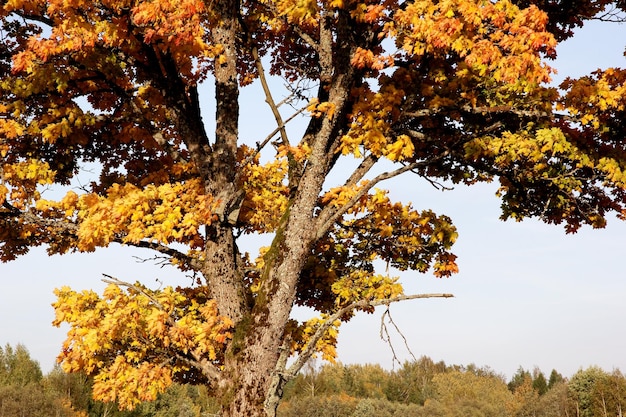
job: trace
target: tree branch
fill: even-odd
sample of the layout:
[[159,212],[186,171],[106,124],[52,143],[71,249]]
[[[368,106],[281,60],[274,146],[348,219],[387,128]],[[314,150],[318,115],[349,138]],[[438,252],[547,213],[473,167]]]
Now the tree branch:
[[17,15],[24,20],[30,20],[38,23],[43,24],[49,27],[54,27],[54,22],[52,19],[45,17],[43,12],[39,15],[25,12],[20,10],[14,10],[10,13]]
[[172,258],[183,262],[195,271],[200,271],[201,267],[201,263],[194,259],[175,249],[159,243],[146,241],[132,242],[126,242],[117,236],[113,241],[113,242],[134,247],[150,249],[168,256]]
[[326,206],[319,215],[317,223],[317,239],[321,238],[330,228],[332,224],[344,214],[352,207],[367,193],[376,185],[383,181],[397,176],[446,157],[450,151],[446,151],[431,159],[408,164],[398,169],[380,174],[363,186],[347,203],[340,207],[335,209],[330,205]]
[[[105,277],[101,280],[106,283],[124,287],[131,289],[145,296],[160,310],[167,313],[167,311],[163,305],[149,292],[146,289],[125,281],[120,280],[114,277],[107,274],[101,274]],[[175,318],[168,313],[167,315],[169,324],[172,325],[175,323]]]
[[265,95],[265,101],[269,106],[277,123],[277,127],[280,131],[281,139],[284,145],[289,146],[289,142],[282,117],[274,100],[265,75],[265,71],[261,60],[259,56],[257,47],[253,44],[252,49],[252,54],[263,90]]
[[[104,278],[103,282],[132,289],[148,298],[155,307],[165,313],[167,318],[167,324],[172,327],[176,325],[177,318],[171,315],[165,307],[160,303],[156,297],[144,288],[128,282],[120,280],[112,276],[103,273]],[[220,376],[220,370],[208,360],[202,357],[192,350],[188,353],[193,357],[190,358],[175,351],[174,356],[179,360],[183,361],[199,370],[208,379],[214,381],[218,380]]]
[[7,217],[19,218],[26,224],[30,224],[41,228],[52,229],[57,229],[59,232],[75,236],[78,231],[78,225],[70,221],[59,219],[44,219],[29,211],[21,211],[5,201],[2,206],[7,210],[0,211],[0,218]]
[[344,186],[349,187],[356,186],[358,182],[362,180],[379,159],[379,158],[373,155],[374,154],[370,154],[365,157],[357,169],[353,172],[344,185]]
[[207,359],[201,358],[196,354],[192,351],[188,352],[193,356],[193,359],[180,354],[179,353],[175,354],[176,358],[201,371],[204,376],[209,380],[213,382],[220,380],[221,374],[218,368],[210,363]]
[[307,344],[294,363],[282,373],[286,379],[290,379],[296,376],[297,374],[316,351],[316,346],[319,341],[333,324],[337,320],[346,314],[358,308],[373,307],[384,305],[388,306],[393,303],[408,300],[430,298],[451,298],[455,295],[446,293],[427,293],[425,294],[402,295],[387,299],[379,300],[361,300],[353,303],[340,309],[330,316],[322,323],[311,337]]
[[281,132],[285,128],[287,124],[300,114],[306,110],[308,106],[304,106],[299,109],[287,119],[282,124],[278,126],[268,135],[266,137],[262,142],[256,142],[257,154],[261,151],[277,133]]
[[[520,117],[537,119],[542,118],[553,118],[560,119],[576,123],[578,119],[569,115],[539,110],[530,110],[518,109],[512,106],[484,106],[474,107],[467,105],[457,107],[443,107],[431,109],[422,109],[403,113],[403,116],[418,118],[430,117],[443,112],[454,109],[473,114],[495,114],[510,113]],[[421,135],[418,131],[414,133]]]

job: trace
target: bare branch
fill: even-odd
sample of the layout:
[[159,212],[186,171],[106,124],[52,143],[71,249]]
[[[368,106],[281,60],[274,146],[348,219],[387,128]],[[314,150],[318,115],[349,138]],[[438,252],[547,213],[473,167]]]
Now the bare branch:
[[626,12],[617,7],[617,4],[611,4],[604,10],[595,16],[591,17],[590,20],[597,20],[605,22],[618,23],[622,23],[626,22]]
[[383,341],[387,342],[392,352],[392,360],[400,365],[401,363],[398,358],[395,352],[388,329],[387,325],[385,323],[385,317],[387,317],[390,324],[392,324],[396,331],[402,338],[405,346],[414,361],[418,361],[410,348],[410,347],[406,338],[393,319],[391,315],[389,306],[387,306],[386,310],[381,316],[380,336]]
[[298,357],[290,367],[282,373],[286,379],[293,379],[315,352],[317,344],[336,320],[338,320],[346,314],[358,308],[374,307],[384,305],[388,306],[393,303],[408,300],[430,298],[453,298],[454,294],[442,293],[428,293],[424,294],[402,295],[387,299],[377,300],[361,300],[353,303],[340,309],[326,319],[317,329],[311,337]]
[[78,232],[78,225],[68,220],[58,219],[46,219],[38,217],[38,216],[30,211],[21,211],[10,204],[9,202],[5,201],[2,206],[5,210],[0,210],[0,218],[19,218],[24,224],[28,224],[52,231],[52,230],[56,230],[58,233],[67,235],[76,236]]
[[121,237],[116,237],[113,241],[120,244],[142,248],[150,249],[163,254],[184,263],[189,266],[193,271],[201,271],[201,263],[195,259],[177,250],[165,245],[159,243],[147,241],[131,242],[124,241]]
[[192,358],[176,353],[176,358],[201,371],[204,376],[211,381],[217,381],[222,376],[218,368],[212,364],[206,358],[201,358],[196,354],[192,351],[188,352],[194,357]]
[[259,56],[257,47],[253,44],[252,49],[252,56],[253,56],[259,77],[265,96],[265,101],[269,106],[276,121],[281,137],[282,143],[287,146],[289,146],[289,142],[282,117],[272,96],[267,80],[262,62]]
[[284,123],[278,126],[268,135],[266,137],[263,141],[256,143],[257,151],[255,155],[263,149],[275,135],[285,128],[287,124],[300,114],[305,111],[308,106],[304,106],[299,109],[287,119],[284,122]]
[[349,187],[355,186],[358,182],[362,180],[379,159],[379,158],[372,154],[367,155],[361,163],[348,179],[344,185],[344,186]]
[[[403,113],[404,117],[420,118],[429,117],[452,109],[456,109],[473,114],[498,114],[509,113],[520,117],[538,119],[553,118],[560,119],[572,122],[577,122],[579,120],[569,115],[541,110],[530,110],[518,109],[512,106],[484,106],[474,107],[467,105],[459,107],[443,107],[431,109],[422,109]],[[491,131],[502,126],[495,124],[485,129]],[[424,136],[420,132],[412,131],[408,131],[411,135],[415,134],[422,137]]]

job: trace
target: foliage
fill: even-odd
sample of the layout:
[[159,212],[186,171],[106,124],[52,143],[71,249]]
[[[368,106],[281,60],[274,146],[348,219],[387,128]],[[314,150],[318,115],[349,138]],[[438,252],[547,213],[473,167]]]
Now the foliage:
[[[396,200],[382,187],[385,180],[401,176],[439,187],[498,180],[503,219],[521,220],[533,216],[575,232],[582,226],[604,227],[609,214],[626,214],[625,70],[613,68],[563,82],[559,90],[548,86],[556,44],[572,35],[571,29],[598,15],[608,4],[605,0],[564,2],[457,0],[434,1],[350,0],[244,0],[240,1],[158,0],[1,0],[0,13],[0,261],[11,260],[43,244],[50,254],[94,251],[115,243],[148,250],[193,278],[193,285],[155,289],[110,277],[104,295],[61,288],[57,292],[55,324],[69,323],[70,331],[60,357],[64,369],[93,376],[93,395],[129,409],[164,392],[174,382],[204,384],[218,393],[224,415],[274,415],[284,387],[315,354],[333,361],[339,326],[357,312],[408,299],[451,296],[447,294],[405,294],[398,272],[410,270],[447,278],[458,271],[452,247],[458,235],[449,217]],[[267,104],[274,120],[258,128],[259,136],[242,139],[243,105],[256,110],[256,100]],[[245,103],[238,93],[251,83],[260,83],[264,95]],[[441,386],[480,376],[460,372],[435,378]],[[316,311],[309,320],[295,321],[291,315],[294,304]],[[423,400],[432,393],[425,387],[396,395]],[[214,106],[214,123],[204,123],[202,111]],[[269,238],[268,246],[252,251],[259,236]],[[214,85],[215,99],[201,95],[208,83]],[[300,119],[301,129],[287,130],[286,123]],[[276,89],[276,78],[288,81],[287,89]],[[621,1],[608,16],[620,18]]]
[[[567,384],[563,382],[555,384],[553,388],[541,394],[539,389],[533,387],[533,381],[541,379],[542,372],[535,368],[532,374],[520,367],[507,386],[501,377],[486,367],[450,365],[440,362],[436,363],[426,356],[414,361],[404,363],[398,370],[389,371],[370,365],[326,365],[317,370],[310,370],[294,379],[287,387],[283,404],[279,409],[279,416],[284,417],[295,416],[306,412],[306,405],[317,411],[328,397],[337,401],[350,399],[354,409],[346,410],[344,414],[335,414],[330,411],[317,415],[414,416],[491,415],[516,417],[527,416],[544,417],[561,416],[571,411],[567,393]],[[373,379],[372,374],[379,374],[376,385],[367,383]],[[386,394],[381,397],[381,390]]]
[[571,407],[576,409],[581,417],[600,415],[622,415],[626,398],[626,382],[622,374],[617,370],[610,374],[598,367],[592,367],[580,370],[574,374],[568,384],[568,393],[571,400]]
[[19,344],[14,348],[7,343],[4,348],[0,347],[0,385],[8,385],[25,386],[31,383],[37,383],[41,381],[42,373],[38,362],[31,359],[28,351],[24,345]]
[[390,401],[405,403],[413,403],[423,405],[428,398],[433,398],[435,391],[435,387],[432,380],[435,374],[445,372],[447,368],[446,364],[442,361],[436,363],[431,359],[427,357],[421,357],[416,361],[406,362],[391,374],[389,382],[386,389],[387,397]]
[[[278,409],[279,417],[413,417],[471,415],[497,415],[501,417],[558,417],[570,415],[620,415],[626,400],[626,377],[618,370],[608,372],[596,367],[582,369],[568,379],[562,377],[541,394],[533,382],[541,379],[542,372],[536,368],[531,373],[520,367],[506,385],[502,377],[486,367],[450,365],[424,357],[415,361],[403,363],[398,369],[386,370],[377,365],[358,365],[326,364],[319,367],[312,365],[286,385],[284,400]],[[203,417],[220,414],[220,400],[205,387],[188,384],[173,384],[153,401],[143,402],[132,411],[120,410],[114,405],[92,399],[93,380],[82,373],[66,373],[57,366],[51,372],[25,384],[7,380],[0,384],[0,402],[4,415],[28,415],[64,417]],[[15,351],[20,350],[24,353],[22,364],[27,370],[30,359],[27,349],[20,345],[14,349],[7,346],[5,350]],[[402,388],[403,399],[398,400],[398,390]],[[404,395],[416,389],[417,396]],[[511,392],[509,386],[516,386]]]
[[454,370],[446,373],[434,375],[433,382],[435,386],[436,394],[433,399],[426,401],[424,408],[429,415],[454,416],[501,416],[507,413],[507,409],[512,405],[513,401],[512,395],[501,378],[491,375],[478,375],[472,372],[463,372]]
[[[85,370],[88,374],[96,367],[108,370],[94,377],[94,395],[101,400],[116,399],[123,408],[132,408],[142,400],[155,399],[157,392],[163,392],[165,387],[170,385],[173,377],[190,382],[202,377],[190,364],[212,363],[220,361],[221,347],[230,337],[231,321],[218,316],[215,303],[199,291],[188,291],[186,295],[168,287],[155,294],[139,284],[132,286],[126,295],[117,285],[111,284],[105,291],[102,299],[94,292],[77,293],[65,287],[56,292],[59,299],[55,305],[57,317],[55,323],[68,322],[74,326],[63,349],[64,368],[69,371]],[[168,368],[147,362],[146,357],[153,357],[161,352],[161,362],[173,361],[172,366]],[[131,347],[124,355],[117,355],[120,346],[125,344],[130,337]],[[170,357],[165,353],[172,347],[180,352],[180,358]],[[74,331],[82,331],[79,337],[74,336]]]
[[29,353],[25,346],[19,344],[14,348],[7,344],[4,348],[0,348],[0,414],[4,416],[24,416],[59,417],[88,417],[85,412],[75,407],[72,399],[63,392],[59,392],[47,386],[38,363],[31,358]]

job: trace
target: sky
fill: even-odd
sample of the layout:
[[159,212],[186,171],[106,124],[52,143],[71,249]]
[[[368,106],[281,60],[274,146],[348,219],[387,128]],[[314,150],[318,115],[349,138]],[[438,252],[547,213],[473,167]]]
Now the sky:
[[[451,217],[460,233],[454,251],[459,257],[460,272],[451,278],[438,279],[430,275],[407,273],[401,276],[406,293],[452,292],[456,298],[416,300],[396,304],[391,307],[392,318],[403,335],[396,333],[390,324],[394,351],[400,361],[424,355],[453,364],[487,366],[509,379],[520,366],[528,370],[538,367],[547,375],[553,369],[568,377],[581,368],[596,365],[609,371],[617,367],[626,373],[626,275],[621,261],[626,257],[626,223],[610,218],[607,229],[597,230],[585,228],[574,235],[567,235],[562,227],[546,225],[534,220],[503,222],[499,220],[499,200],[494,196],[495,185],[462,186],[447,192],[437,191],[416,177],[403,177],[388,184],[393,199],[412,202],[415,209],[431,209]],[[78,289],[102,290],[102,273],[128,281],[141,281],[147,284],[186,284],[188,280],[173,269],[138,262],[135,256],[149,257],[146,252],[132,252],[123,247],[113,246],[95,253],[48,257],[41,247],[15,261],[0,265],[0,345],[23,343],[45,372],[52,370],[67,329],[53,327],[53,289],[65,285]],[[612,66],[625,67],[626,26],[616,24],[606,25],[591,23],[573,39],[558,46],[558,61],[551,63],[560,71],[555,80],[570,76],[580,76],[596,69]],[[338,359],[343,363],[377,363],[386,368],[394,367],[393,353],[388,344],[380,339],[381,315],[385,309],[379,308],[374,314],[359,315],[340,329]],[[257,135],[259,127],[271,119],[269,113],[245,101],[247,97],[261,97],[259,88],[252,86],[241,107],[251,110],[252,119],[242,126],[242,135]]]

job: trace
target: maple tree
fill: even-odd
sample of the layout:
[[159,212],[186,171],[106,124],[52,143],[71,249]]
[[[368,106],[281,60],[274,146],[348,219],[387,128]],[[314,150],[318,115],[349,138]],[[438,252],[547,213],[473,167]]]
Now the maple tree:
[[[422,178],[434,185],[499,181],[503,219],[534,216],[574,232],[584,224],[602,228],[609,213],[625,214],[626,155],[624,147],[625,70],[613,68],[562,83],[561,90],[548,86],[556,43],[572,36],[572,29],[603,12],[606,19],[620,18],[624,4],[589,0],[562,2],[459,0],[242,0],[238,1],[166,0],[1,0],[0,13],[0,260],[9,261],[42,244],[50,254],[93,251],[114,243],[152,250],[197,280],[193,286],[156,289],[110,277],[104,295],[58,288],[55,324],[69,323],[70,329],[60,357],[65,370],[86,372],[94,377],[94,396],[129,408],[154,397],[174,381],[209,385],[223,404],[223,415],[274,415],[284,385],[313,354],[333,359],[339,325],[357,313],[402,300],[448,294],[406,294],[392,271],[415,270],[444,278],[458,271],[451,248],[458,234],[448,217],[392,200],[381,184],[394,177]],[[239,99],[240,90],[255,82],[263,86],[262,98],[274,116],[275,129],[254,138],[240,138],[240,105],[257,106]],[[311,307],[318,315],[301,323],[290,316],[294,305]],[[272,238],[257,254],[241,249],[258,234]],[[215,105],[214,131],[203,121],[202,106]],[[281,77],[289,87],[280,102],[272,79]],[[307,121],[299,136],[287,128],[294,119]],[[200,86],[212,83],[215,97],[202,97]],[[380,261],[387,264],[389,273],[376,271]]]

